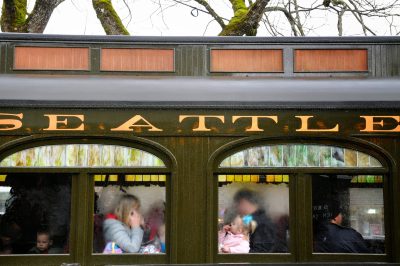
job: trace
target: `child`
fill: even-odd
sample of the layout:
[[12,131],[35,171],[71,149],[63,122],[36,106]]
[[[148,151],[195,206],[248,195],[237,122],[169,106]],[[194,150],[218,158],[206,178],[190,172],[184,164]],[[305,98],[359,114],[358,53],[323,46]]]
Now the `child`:
[[51,246],[53,243],[49,232],[45,231],[38,231],[37,233],[37,237],[36,246],[32,248],[29,252],[31,254],[47,254],[52,253],[51,250]]
[[[143,223],[143,219],[140,210],[140,200],[134,195],[127,194],[122,196],[113,214],[108,214],[103,224],[104,239],[108,246],[109,242],[118,249],[121,249],[125,253],[138,253],[140,249],[143,237],[143,231],[142,227]],[[103,253],[109,253],[107,249]]]
[[248,233],[249,233],[247,228],[244,224],[241,217],[237,214],[230,225],[225,225],[219,233],[219,252],[224,253],[248,253],[250,248],[249,247]]

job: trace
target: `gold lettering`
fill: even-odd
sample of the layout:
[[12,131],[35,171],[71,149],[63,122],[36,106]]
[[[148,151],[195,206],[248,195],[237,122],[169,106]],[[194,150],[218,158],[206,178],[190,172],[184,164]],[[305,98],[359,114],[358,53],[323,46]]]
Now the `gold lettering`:
[[[49,131],[83,131],[84,129],[84,123],[83,125],[84,119],[84,115],[78,114],[79,115],[59,114],[44,114],[44,116],[47,116],[49,120],[49,127],[42,130]],[[72,128],[67,128],[68,122],[71,120],[68,118],[75,118],[79,119],[81,123],[78,127]],[[60,120],[62,118],[66,118],[62,120]],[[62,126],[64,127],[59,127]]]
[[223,124],[225,122],[224,117],[225,116],[211,115],[181,115],[180,114],[179,119],[180,124],[184,119],[189,118],[198,118],[198,127],[193,129],[193,131],[211,131],[211,129],[206,127],[205,121],[206,123],[206,118],[216,118],[220,120]]
[[[148,131],[163,131],[163,130],[158,128],[153,125],[148,121],[140,115],[136,115],[118,127],[116,128],[112,128],[111,131],[135,131],[131,128],[149,128]],[[136,124],[140,121],[144,122],[144,124]]]
[[235,123],[238,119],[243,118],[251,118],[251,127],[246,129],[247,132],[257,132],[264,131],[264,130],[259,128],[259,119],[264,118],[270,119],[274,121],[276,123],[278,123],[278,117],[276,116],[233,116],[232,119],[232,123]]
[[[400,116],[360,116],[360,117],[365,119],[365,127],[362,131],[361,129],[360,132],[400,132],[400,126],[399,124],[400,120]],[[376,125],[377,126],[383,127],[384,125],[384,118],[391,119],[395,120],[397,123],[397,127],[390,129],[374,129]],[[379,121],[374,121],[375,118],[380,119]]]
[[339,126],[337,123],[336,126],[334,128],[328,129],[310,129],[308,123],[308,121],[309,119],[315,117],[313,116],[294,116],[301,120],[301,127],[295,131],[299,132],[338,132],[339,130]]
[[[18,129],[22,127],[22,122],[21,120],[13,119],[0,119],[0,125],[3,125],[7,127],[2,128],[1,126],[0,129],[2,131],[9,131]],[[4,113],[0,113],[1,116],[14,116],[20,118],[18,119],[22,119],[23,117],[23,113],[16,114]]]

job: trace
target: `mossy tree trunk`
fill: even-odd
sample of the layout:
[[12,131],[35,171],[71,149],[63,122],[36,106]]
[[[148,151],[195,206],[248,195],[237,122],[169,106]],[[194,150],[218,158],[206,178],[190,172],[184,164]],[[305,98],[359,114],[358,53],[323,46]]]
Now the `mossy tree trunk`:
[[270,0],[258,0],[253,3],[248,7],[245,2],[245,0],[230,0],[234,12],[234,16],[230,20],[229,22],[218,35],[223,36],[241,36],[245,35],[250,36],[256,36],[258,27],[264,13],[266,7]]
[[111,0],[92,0],[92,3],[97,15],[97,17],[100,21],[107,35],[129,35],[129,33],[123,24],[120,18],[117,13],[113,7]]
[[27,0],[4,0],[3,5],[0,23],[3,32],[12,32],[35,33],[43,33],[47,25],[54,10],[58,5],[65,0],[37,0],[35,3],[34,8],[30,14],[28,14],[27,9]]

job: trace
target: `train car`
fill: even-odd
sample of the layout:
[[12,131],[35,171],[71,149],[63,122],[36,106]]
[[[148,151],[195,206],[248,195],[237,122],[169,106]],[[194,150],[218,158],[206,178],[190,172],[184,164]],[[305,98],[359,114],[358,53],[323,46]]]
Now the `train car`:
[[0,42],[0,265],[130,265],[153,264],[297,264],[302,263],[335,264],[400,264],[400,141],[400,38],[185,38],[65,36],[1,34]]

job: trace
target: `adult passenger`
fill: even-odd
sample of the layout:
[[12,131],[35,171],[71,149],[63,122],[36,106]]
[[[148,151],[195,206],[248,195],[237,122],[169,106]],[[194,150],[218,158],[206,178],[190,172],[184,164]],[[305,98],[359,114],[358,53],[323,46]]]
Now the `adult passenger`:
[[116,245],[126,253],[137,253],[140,249],[143,237],[143,228],[142,230],[143,219],[140,210],[140,201],[135,195],[126,194],[121,197],[113,214],[108,214],[104,222],[103,227],[104,239],[107,244],[111,242],[113,246]]
[[281,252],[285,252],[285,250],[281,250],[282,246],[278,244],[274,227],[275,227],[271,220],[267,215],[263,207],[260,195],[254,191],[247,189],[241,189],[234,195],[234,202],[238,212],[243,218],[244,222],[250,226],[250,253],[262,253]]
[[317,252],[334,253],[368,253],[370,252],[362,235],[352,228],[348,227],[342,226],[343,216],[340,208],[336,207],[333,207],[332,214],[329,221],[323,225],[319,226],[315,242],[315,246],[314,250]]

